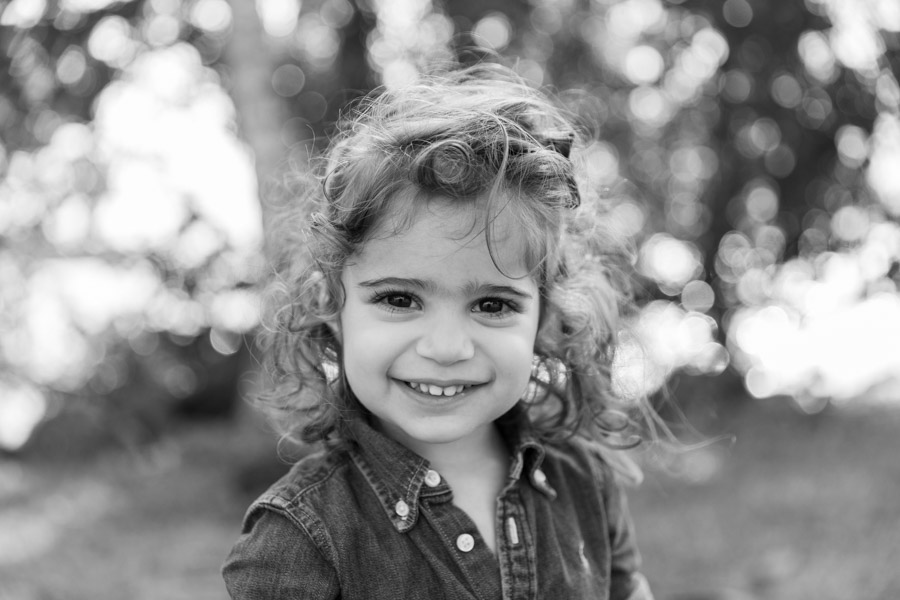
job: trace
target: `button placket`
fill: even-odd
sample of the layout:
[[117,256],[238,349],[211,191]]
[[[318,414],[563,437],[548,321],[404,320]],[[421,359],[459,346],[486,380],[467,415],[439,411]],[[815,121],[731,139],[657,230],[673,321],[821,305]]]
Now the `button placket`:
[[[451,492],[448,487],[447,493],[434,497],[442,499],[436,503],[428,499],[419,506],[421,519],[433,528],[433,532],[437,537],[432,539],[450,553],[448,557],[458,565],[472,589],[477,592],[472,596],[482,598],[500,598],[502,594],[497,558],[485,543],[481,542],[474,523],[465,512],[450,501]],[[441,484],[447,486],[445,479]]]
[[502,537],[498,537],[498,556],[500,564],[502,580],[505,582],[504,597],[517,598],[534,597],[534,591],[537,586],[536,575],[537,571],[535,553],[526,510],[527,497],[531,492],[527,490],[524,498],[519,488],[512,488],[501,496],[499,510],[499,514],[503,528]]

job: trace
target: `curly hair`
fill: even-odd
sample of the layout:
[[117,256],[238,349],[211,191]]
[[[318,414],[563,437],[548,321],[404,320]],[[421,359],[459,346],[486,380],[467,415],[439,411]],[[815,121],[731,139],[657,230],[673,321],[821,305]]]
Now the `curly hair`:
[[[505,68],[487,63],[428,77],[414,86],[371,94],[346,113],[312,183],[303,182],[300,194],[287,194],[274,238],[278,252],[273,256],[275,277],[267,295],[264,338],[275,385],[260,398],[287,439],[309,443],[342,435],[347,414],[364,410],[342,376],[340,339],[335,332],[344,297],[340,279],[343,267],[384,221],[397,197],[410,198],[413,207],[435,195],[461,202],[484,198],[484,235],[493,260],[492,225],[501,211],[508,211],[520,229],[527,250],[525,261],[541,292],[541,313],[534,351],[534,365],[528,395],[522,400],[537,431],[546,438],[580,434],[612,447],[633,443],[638,422],[628,417],[612,391],[610,370],[622,311],[630,305],[629,279],[624,269],[630,256],[609,227],[596,193],[580,193],[571,152],[581,136],[567,112]],[[413,209],[397,227],[407,227],[415,217]]]

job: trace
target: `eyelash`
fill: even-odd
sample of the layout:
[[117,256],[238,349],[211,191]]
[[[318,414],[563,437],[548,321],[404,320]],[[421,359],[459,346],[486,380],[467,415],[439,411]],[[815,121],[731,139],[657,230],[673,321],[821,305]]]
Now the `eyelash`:
[[397,290],[385,290],[383,291],[377,292],[370,298],[370,303],[380,305],[391,312],[400,312],[411,309],[408,309],[392,306],[384,301],[393,296],[401,296],[409,298],[413,303],[422,304],[418,297],[408,292]]
[[479,311],[479,313],[488,317],[489,318],[502,318],[510,313],[520,313],[521,309],[518,304],[508,299],[492,297],[486,297],[478,300],[475,304],[475,307],[484,302],[499,302],[506,310],[501,309],[501,311],[495,313]]
[[[384,309],[390,312],[405,312],[409,310],[413,310],[413,307],[405,308],[397,307],[387,304],[386,300],[391,297],[401,296],[407,298],[414,304],[421,305],[421,301],[416,295],[405,291],[397,290],[385,290],[373,294],[370,300],[371,304],[381,305]],[[498,312],[472,311],[486,316],[488,318],[501,318],[511,313],[522,313],[522,308],[518,303],[512,300],[500,297],[485,297],[479,299],[473,303],[473,308],[485,302],[498,302],[509,311],[502,310]]]

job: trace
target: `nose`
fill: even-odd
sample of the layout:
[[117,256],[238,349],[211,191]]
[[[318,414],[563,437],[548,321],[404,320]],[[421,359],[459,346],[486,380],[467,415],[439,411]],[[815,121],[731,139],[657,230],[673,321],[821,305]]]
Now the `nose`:
[[445,314],[437,314],[424,323],[424,329],[416,345],[416,350],[419,355],[443,365],[447,365],[473,358],[475,353],[475,347],[466,323]]

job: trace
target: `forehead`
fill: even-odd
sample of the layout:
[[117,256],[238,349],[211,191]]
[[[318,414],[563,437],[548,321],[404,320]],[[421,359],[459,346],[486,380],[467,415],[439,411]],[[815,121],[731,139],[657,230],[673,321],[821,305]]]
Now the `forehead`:
[[[438,268],[442,260],[448,260],[455,255],[464,255],[469,262],[486,263],[499,273],[519,277],[528,275],[531,267],[526,258],[529,254],[525,236],[521,234],[521,225],[509,210],[501,210],[488,219],[489,203],[484,199],[454,199],[437,196],[415,197],[410,194],[400,196],[391,202],[387,213],[373,229],[356,255],[356,262],[371,263],[375,260],[389,264],[401,259],[408,264],[410,258],[415,257]],[[497,199],[501,207],[504,199]]]

